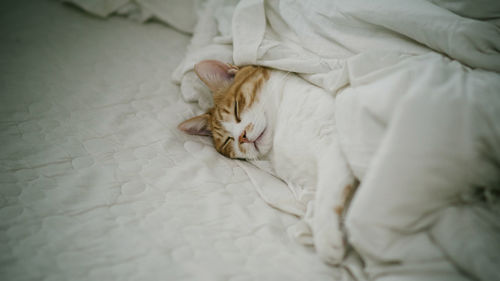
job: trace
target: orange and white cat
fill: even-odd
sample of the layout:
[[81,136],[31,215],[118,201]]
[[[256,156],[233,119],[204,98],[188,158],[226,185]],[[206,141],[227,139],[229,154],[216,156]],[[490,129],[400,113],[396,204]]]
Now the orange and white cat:
[[312,231],[314,244],[319,255],[328,262],[334,264],[340,263],[345,253],[345,241],[341,226],[343,212],[348,198],[352,193],[356,184],[355,179],[340,149],[337,139],[334,113],[335,103],[334,98],[322,89],[307,82],[298,76],[281,71],[258,66],[245,66],[240,68],[217,61],[208,60],[198,63],[195,67],[195,72],[213,93],[214,107],[204,114],[194,117],[183,122],[177,127],[188,134],[212,136],[216,150],[226,157],[253,160],[266,160],[271,163],[274,173],[297,191],[296,197],[303,201],[313,202],[313,215],[309,225]]

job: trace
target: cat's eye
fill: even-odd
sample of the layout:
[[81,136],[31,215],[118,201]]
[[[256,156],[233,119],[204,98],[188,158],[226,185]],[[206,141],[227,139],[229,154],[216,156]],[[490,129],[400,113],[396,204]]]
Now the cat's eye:
[[232,139],[232,137],[228,137],[221,146],[220,149],[224,148],[227,143]]
[[239,102],[235,101],[234,106],[234,112],[237,123],[238,121],[238,123],[242,120],[239,117],[238,107],[238,103]]

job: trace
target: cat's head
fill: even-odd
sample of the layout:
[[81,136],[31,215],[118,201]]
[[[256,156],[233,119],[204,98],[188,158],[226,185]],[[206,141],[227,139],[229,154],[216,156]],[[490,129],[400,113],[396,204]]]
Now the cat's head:
[[228,158],[255,159],[268,153],[272,146],[272,128],[267,119],[265,109],[260,96],[262,87],[269,77],[269,71],[263,67],[253,66],[246,66],[239,68],[235,66],[212,60],[205,60],[195,65],[195,71],[198,76],[213,93],[214,107],[203,114],[187,120],[179,124],[178,128],[188,134],[212,136],[216,150]]

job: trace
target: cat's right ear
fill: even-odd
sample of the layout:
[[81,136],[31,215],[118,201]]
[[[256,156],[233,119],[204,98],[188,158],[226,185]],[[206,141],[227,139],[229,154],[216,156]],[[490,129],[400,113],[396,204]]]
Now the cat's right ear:
[[210,126],[209,125],[209,121],[211,117],[209,113],[206,113],[189,119],[183,122],[178,125],[178,129],[179,129],[184,132],[191,135],[195,135],[210,136],[211,134]]
[[218,93],[225,90],[230,86],[233,81],[235,75],[238,70],[238,67],[233,65],[214,60],[205,60],[196,64],[194,68],[195,72],[198,76],[213,93]]

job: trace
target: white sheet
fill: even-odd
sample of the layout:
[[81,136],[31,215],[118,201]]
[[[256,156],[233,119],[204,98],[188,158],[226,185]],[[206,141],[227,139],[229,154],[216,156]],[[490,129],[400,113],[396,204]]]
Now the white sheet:
[[[354,172],[363,181],[346,218],[349,240],[365,262],[365,271],[371,279],[382,280],[496,280],[500,274],[498,270],[500,246],[498,235],[499,224],[492,218],[498,217],[498,189],[500,181],[500,128],[497,124],[500,117],[500,59],[499,4],[493,1],[379,1],[375,2],[351,1],[267,1],[250,0],[240,2],[235,8],[231,24],[233,49],[232,58],[235,64],[259,64],[300,73],[304,78],[337,96],[337,121],[343,149]],[[204,34],[205,44],[194,45],[174,77],[181,84],[184,97],[204,104],[209,94],[199,88],[191,68],[197,60],[228,56],[229,50],[216,51],[220,39],[213,37],[222,29],[220,24],[199,26],[198,32]],[[305,210],[305,206],[297,207],[287,190],[276,183],[266,183],[256,172],[247,170],[268,203],[284,210]],[[218,1],[210,1],[217,8],[223,5]],[[464,213],[464,219],[457,219],[460,212]],[[459,248],[466,242],[470,247]],[[479,199],[470,195],[480,193]]]
[[137,21],[144,22],[154,19],[161,21],[176,29],[186,33],[192,33],[197,22],[197,13],[202,7],[203,0],[59,0],[61,1],[73,4],[94,15],[105,18],[115,14],[122,15]]
[[274,209],[261,200],[248,177],[235,161],[228,160],[216,153],[208,139],[184,135],[176,129],[177,123],[201,111],[195,106],[187,104],[181,99],[178,87],[170,82],[170,76],[184,54],[189,38],[163,25],[151,24],[141,25],[119,18],[101,20],[54,1],[2,1],[0,13],[0,90],[0,280],[274,280],[335,280],[339,271],[322,263],[311,249],[298,244],[288,237],[287,228],[296,223],[297,218]]

